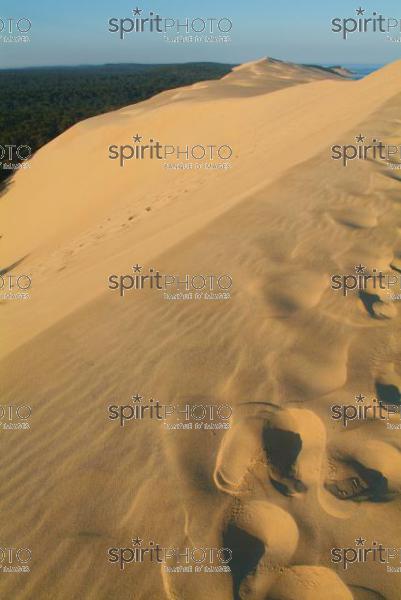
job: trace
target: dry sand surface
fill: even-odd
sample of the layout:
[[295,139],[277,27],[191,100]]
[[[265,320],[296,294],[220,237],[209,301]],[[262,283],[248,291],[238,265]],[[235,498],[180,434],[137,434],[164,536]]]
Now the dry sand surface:
[[[401,265],[401,176],[378,161],[356,161],[346,169],[331,159],[331,145],[352,143],[356,135],[381,136],[391,143],[400,136],[401,63],[394,63],[360,81],[349,81],[319,70],[266,59],[238,67],[223,79],[165,92],[148,101],[79,123],[36,153],[28,170],[19,172],[0,198],[1,268],[33,276],[29,300],[1,302],[0,310],[2,338],[0,372],[2,404],[32,406],[29,431],[1,431],[0,508],[2,546],[31,548],[30,573],[1,576],[0,598],[23,600],[399,600],[401,574],[386,573],[386,566],[372,560],[343,569],[331,561],[331,548],[354,548],[356,537],[388,547],[401,547],[401,434],[376,418],[357,422],[346,428],[331,418],[332,404],[353,404],[355,394],[401,398],[400,321],[396,303],[374,293],[341,295],[330,289],[331,273],[353,273],[356,264],[389,271]],[[132,290],[122,298],[107,288],[108,275],[131,273],[133,264],[173,274],[230,274],[233,280],[230,300],[166,300],[158,290]],[[230,170],[179,170],[163,168],[160,160],[131,160],[122,168],[107,156],[109,144],[128,144],[136,134],[168,144],[228,144],[234,149]],[[108,418],[107,406],[129,404],[135,392],[164,404],[229,405],[233,411],[228,430],[169,430],[156,419],[131,420],[123,428]],[[107,560],[107,549],[131,547],[137,535],[148,548],[150,539],[162,547],[231,548],[231,573],[172,573],[148,559],[121,569]]]

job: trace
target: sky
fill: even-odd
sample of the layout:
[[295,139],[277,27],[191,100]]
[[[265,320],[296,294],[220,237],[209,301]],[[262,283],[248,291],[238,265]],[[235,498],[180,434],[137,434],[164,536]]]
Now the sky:
[[[397,0],[340,0],[334,1],[280,0],[219,0],[180,0],[111,0],[17,0],[0,0],[0,25],[5,24],[0,36],[5,36],[11,18],[15,36],[19,33],[14,26],[18,19],[29,19],[32,25],[28,34],[31,41],[24,43],[6,42],[0,37],[0,68],[52,65],[96,64],[125,62],[140,63],[163,63],[197,61],[212,61],[228,63],[241,63],[267,56],[295,62],[341,65],[358,64],[383,64],[401,58],[401,27],[393,28],[393,38],[399,35],[399,41],[388,41],[385,33],[356,33],[343,40],[341,33],[331,32],[331,20],[335,18],[357,18],[355,9],[363,8],[365,17],[371,17],[373,12],[401,21],[401,3]],[[135,18],[132,11],[137,7],[142,10],[141,17],[147,17],[150,11],[168,19],[195,19],[222,18],[231,20],[230,42],[219,43],[201,40],[194,43],[176,43],[172,41],[176,34],[168,32],[169,41],[165,41],[163,33],[128,33],[124,40],[119,39],[118,34],[109,32],[108,19]],[[21,21],[23,29],[28,21]]]

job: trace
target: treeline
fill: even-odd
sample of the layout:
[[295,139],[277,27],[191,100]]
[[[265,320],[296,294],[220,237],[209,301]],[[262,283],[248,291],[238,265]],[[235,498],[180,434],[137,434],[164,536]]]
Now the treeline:
[[[98,66],[63,67],[52,67],[0,70],[0,146],[13,145],[26,145],[35,151],[78,121],[126,106],[146,99],[162,91],[208,79],[219,79],[230,71],[232,66],[218,63],[188,63],[167,65],[114,64]],[[0,169],[0,183],[14,172]]]

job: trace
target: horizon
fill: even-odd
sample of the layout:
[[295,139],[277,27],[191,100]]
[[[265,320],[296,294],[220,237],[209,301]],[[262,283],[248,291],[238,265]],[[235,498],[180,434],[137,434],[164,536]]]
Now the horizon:
[[[0,12],[0,37],[6,33],[8,20],[27,19],[31,24],[29,31],[29,43],[1,43],[0,69],[113,64],[177,64],[183,62],[217,62],[223,64],[242,64],[256,60],[261,56],[281,56],[282,60],[303,64],[350,64],[371,65],[386,64],[400,58],[399,45],[384,35],[370,32],[352,34],[345,40],[337,33],[333,32],[331,23],[334,18],[355,18],[356,6],[345,0],[339,0],[334,8],[328,5],[299,4],[298,0],[287,0],[285,11],[276,5],[268,6],[260,0],[251,0],[245,10],[239,5],[235,6],[227,0],[222,0],[217,7],[212,0],[205,0],[200,8],[193,0],[189,0],[183,9],[179,0],[172,0],[165,9],[152,2],[145,6],[143,2],[130,3],[125,0],[115,0],[111,8],[106,0],[99,0],[95,7],[82,0],[71,0],[68,5],[56,6],[49,0],[41,0],[40,6],[32,5],[29,0],[20,0],[17,8],[10,0],[6,0]],[[193,20],[222,19],[227,23],[219,31],[226,31],[228,35],[208,36],[227,39],[174,41],[175,28],[168,36],[157,30],[126,33],[123,40],[111,30],[110,19],[133,19],[136,10],[145,18],[153,14],[182,23],[186,19]],[[384,2],[380,14],[395,18],[401,12],[395,0]],[[374,8],[363,3],[365,17],[370,17]]]
[[80,63],[72,64],[72,63],[40,65],[23,65],[15,67],[0,67],[0,71],[15,70],[41,69],[64,68],[72,68],[95,67],[127,65],[146,66],[169,66],[195,64],[216,64],[233,67],[248,63],[256,62],[265,58],[280,61],[286,63],[290,63],[309,66],[319,66],[328,68],[333,67],[341,67],[345,68],[358,67],[376,67],[380,68],[397,61],[397,59],[386,63],[372,63],[368,62],[362,63],[342,63],[338,61],[324,62],[315,61],[301,62],[296,62],[282,59],[270,56],[265,56],[254,60],[240,63],[234,62],[224,62],[217,60],[195,60],[185,61],[163,62],[137,62],[129,61],[94,63]]

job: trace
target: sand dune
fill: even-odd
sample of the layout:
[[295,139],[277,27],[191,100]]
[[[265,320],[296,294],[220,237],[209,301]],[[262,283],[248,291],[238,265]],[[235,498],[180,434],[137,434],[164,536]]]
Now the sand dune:
[[[256,72],[260,73],[266,94],[248,97],[248,86],[241,83],[246,77],[246,66],[234,72],[231,78],[244,95],[228,100],[220,81],[221,97],[215,98],[216,82],[211,82],[211,100],[206,94],[198,105],[193,88],[162,94],[152,100],[78,124],[39,151],[32,160],[31,169],[18,174],[2,201],[0,210],[2,257],[6,268],[25,257],[24,268],[35,272],[35,286],[41,289],[40,301],[32,307],[36,319],[31,319],[31,311],[22,310],[10,328],[5,329],[6,351],[23,342],[96,296],[104,289],[104,272],[113,272],[120,264],[130,264],[133,251],[141,263],[152,258],[281,176],[287,169],[308,159],[339,139],[342,134],[398,92],[399,63],[395,63],[359,82],[324,80],[324,73],[312,68],[310,78],[323,80],[269,94],[269,61],[248,64],[250,82],[254,82]],[[229,144],[233,149],[232,168],[226,172],[194,171],[180,172],[163,169],[157,161],[137,161],[122,168],[108,158],[108,145],[127,144],[138,131],[146,140],[157,132],[157,138],[164,142],[183,145],[199,144]],[[282,81],[293,73],[294,66],[282,64]],[[84,278],[86,285],[76,294],[76,276]],[[52,311],[48,311],[42,294],[54,300]],[[277,90],[277,64],[274,64],[272,89]],[[301,66],[299,79],[305,81],[305,68]],[[199,119],[194,118],[194,101],[199,110]],[[224,80],[231,89],[229,74]],[[177,101],[179,105],[179,118],[177,126]],[[170,218],[173,208],[178,216]],[[61,210],[65,203],[69,211]],[[122,227],[128,230],[120,235]]]
[[[400,133],[401,63],[397,62],[360,81],[348,81],[322,71],[266,59],[239,67],[224,79],[166,92],[148,101],[79,123],[35,154],[29,170],[18,173],[0,200],[2,269],[18,263],[10,272],[33,274],[30,300],[2,302],[0,310],[3,339],[0,368],[3,403],[32,405],[31,430],[2,432],[1,508],[3,543],[32,548],[31,574],[1,577],[0,595],[7,599],[201,600],[205,598],[253,600],[398,600],[400,580],[376,562],[365,562],[344,570],[330,560],[331,547],[353,547],[358,536],[392,547],[400,546],[400,433],[371,418],[343,429],[329,414],[332,404],[352,404],[355,394],[399,399],[401,387],[400,324],[397,303],[374,294],[342,296],[330,290],[331,273],[352,273],[358,263],[390,271],[401,255],[400,177],[376,161],[358,161],[346,170],[329,157],[332,144],[350,143],[359,134],[398,138]],[[230,301],[167,301],[150,289],[120,297],[106,288],[110,273],[130,273],[135,263],[167,273],[230,273],[234,283]],[[170,573],[148,562],[121,570],[107,562],[107,548],[129,546],[135,536],[167,546],[233,548],[231,574]],[[106,417],[109,404],[128,404],[136,392],[168,404],[223,404],[233,406],[230,430],[171,431],[149,418],[120,427]],[[137,134],[172,144],[229,144],[234,150],[230,170],[165,170],[157,160],[132,161],[121,168],[107,156],[109,144],[125,144]]]

